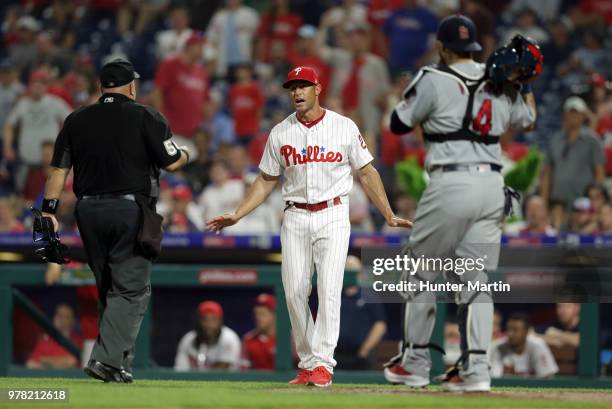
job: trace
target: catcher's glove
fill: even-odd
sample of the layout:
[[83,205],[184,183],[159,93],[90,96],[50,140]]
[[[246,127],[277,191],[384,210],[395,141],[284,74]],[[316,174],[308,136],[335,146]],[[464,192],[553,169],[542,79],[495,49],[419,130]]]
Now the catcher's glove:
[[42,258],[43,261],[61,264],[67,264],[70,260],[66,258],[68,251],[68,247],[60,242],[59,235],[55,232],[52,219],[42,215],[41,211],[35,208],[30,208],[34,216],[33,231],[33,240],[35,244],[43,244],[44,246],[36,249],[35,253]]
[[519,35],[515,35],[507,46],[514,49],[517,51],[519,58],[518,67],[520,75],[517,81],[523,83],[532,82],[542,73],[544,60],[540,48],[533,39]]

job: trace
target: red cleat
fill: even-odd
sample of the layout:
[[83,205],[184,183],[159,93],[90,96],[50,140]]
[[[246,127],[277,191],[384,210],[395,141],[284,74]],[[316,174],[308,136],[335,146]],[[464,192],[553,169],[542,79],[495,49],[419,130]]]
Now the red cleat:
[[421,376],[415,375],[407,371],[399,364],[395,364],[384,369],[384,375],[387,381],[393,384],[404,384],[411,387],[418,388],[427,386],[429,383],[429,379]]
[[452,392],[489,392],[491,389],[491,385],[490,381],[485,380],[477,381],[478,380],[467,381],[462,378],[457,374],[455,374],[445,380],[442,385],[445,390]]
[[320,387],[326,387],[332,384],[332,377],[333,377],[332,373],[327,370],[324,366],[318,366],[313,370],[311,375],[308,381],[308,385]]
[[304,369],[300,369],[297,374],[295,378],[290,381],[289,380],[289,384],[294,385],[307,385],[309,381],[309,379],[312,373],[312,371]]

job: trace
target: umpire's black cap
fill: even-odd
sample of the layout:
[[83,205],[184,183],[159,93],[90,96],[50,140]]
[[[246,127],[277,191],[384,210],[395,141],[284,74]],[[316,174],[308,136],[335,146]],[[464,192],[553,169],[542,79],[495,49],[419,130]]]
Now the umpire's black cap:
[[100,72],[100,81],[103,88],[112,88],[121,86],[129,83],[135,79],[140,78],[139,74],[135,71],[132,63],[125,59],[121,58],[117,58],[105,63]]
[[481,46],[476,40],[476,29],[475,25],[471,19],[463,15],[456,14],[444,18],[440,23],[437,33],[437,39],[447,48],[453,51],[462,52],[477,52],[482,50]]

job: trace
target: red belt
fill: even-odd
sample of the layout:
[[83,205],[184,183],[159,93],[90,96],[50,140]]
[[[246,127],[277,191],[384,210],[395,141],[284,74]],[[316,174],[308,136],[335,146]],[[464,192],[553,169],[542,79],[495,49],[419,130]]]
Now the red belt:
[[[287,206],[295,206],[296,208],[308,210],[314,212],[320,211],[332,206],[336,206],[342,204],[340,197],[336,197],[331,200],[313,204],[287,202]],[[330,206],[329,202],[333,202]]]

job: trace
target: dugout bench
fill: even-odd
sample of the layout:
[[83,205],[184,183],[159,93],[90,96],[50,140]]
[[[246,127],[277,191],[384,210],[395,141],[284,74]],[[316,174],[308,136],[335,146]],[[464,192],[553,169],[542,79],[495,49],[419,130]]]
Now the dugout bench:
[[[276,372],[178,372],[165,368],[154,368],[150,367],[151,345],[150,341],[151,305],[147,310],[137,342],[135,364],[137,378],[167,379],[240,380],[285,381],[293,375],[293,370],[290,335],[290,324],[278,265],[236,266],[193,265],[154,265],[152,277],[152,287],[195,287],[201,286],[214,287],[237,287],[252,286],[273,288],[277,299],[277,349]],[[12,315],[15,302],[23,308],[47,331],[51,321],[40,315],[35,306],[17,290],[18,286],[44,286],[45,264],[17,264],[0,264],[0,376],[83,377],[81,369],[53,370],[30,369],[12,364]],[[562,387],[582,387],[605,388],[612,387],[612,378],[599,378],[599,305],[594,303],[582,304],[580,325],[581,341],[579,352],[577,377],[558,377],[551,379],[504,378],[494,380],[493,384],[499,386]],[[365,383],[385,383],[382,371],[337,371],[335,378],[338,382]],[[64,278],[58,285],[73,286],[93,284],[93,276],[89,273]],[[442,344],[444,323],[446,316],[445,304],[440,304],[433,340]],[[442,357],[433,352],[433,375],[443,372]],[[346,271],[344,285],[350,285],[356,283],[356,272]],[[66,344],[67,349],[74,354],[79,351]],[[153,297],[150,303],[156,303]]]

